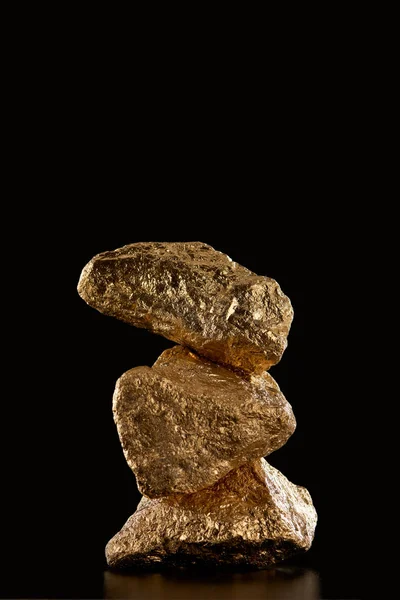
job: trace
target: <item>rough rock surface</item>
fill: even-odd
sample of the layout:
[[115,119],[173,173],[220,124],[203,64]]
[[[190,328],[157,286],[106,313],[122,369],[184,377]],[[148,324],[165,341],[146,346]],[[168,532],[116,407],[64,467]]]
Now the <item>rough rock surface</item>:
[[310,495],[306,489],[292,484],[277,470],[262,459],[247,464],[229,474],[212,487],[190,495],[182,494],[154,500],[142,499],[136,511],[117,534],[111,539],[106,548],[106,556],[109,566],[116,568],[179,566],[198,564],[218,566],[231,565],[263,568],[285,559],[291,555],[308,549],[312,543],[317,517]]
[[245,376],[200,357],[184,347],[178,346],[163,352],[153,367],[137,367],[125,373],[117,382],[113,402],[114,417],[127,462],[136,475],[138,487],[144,495],[153,498],[179,493],[191,493],[212,485],[230,471],[253,459],[265,456],[282,446],[293,432],[296,424],[291,407],[269,373]]
[[116,250],[97,255],[83,269],[78,286],[79,295],[90,305],[103,313],[117,318],[138,327],[146,328],[178,343],[192,348],[200,354],[212,360],[251,372],[260,373],[279,361],[287,345],[287,337],[293,317],[293,310],[289,299],[284,295],[276,281],[267,277],[259,276],[233,261],[226,255],[201,242],[173,243],[143,242],[128,245]]

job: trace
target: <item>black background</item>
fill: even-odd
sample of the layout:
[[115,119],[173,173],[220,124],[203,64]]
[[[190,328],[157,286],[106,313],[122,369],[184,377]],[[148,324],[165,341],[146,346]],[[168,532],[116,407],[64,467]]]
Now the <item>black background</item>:
[[268,459],[292,481],[309,488],[320,517],[312,550],[289,563],[314,569],[320,574],[323,598],[359,598],[372,570],[364,559],[374,544],[364,536],[375,533],[365,524],[365,510],[370,508],[370,477],[366,473],[376,448],[375,429],[367,430],[364,423],[369,382],[377,386],[380,375],[372,370],[385,354],[378,341],[387,322],[377,255],[382,249],[383,179],[371,164],[374,138],[369,79],[373,61],[338,54],[337,38],[321,52],[305,39],[285,58],[281,45],[259,65],[238,55],[205,68],[203,55],[194,56],[184,65],[184,49],[176,47],[173,59],[146,49],[123,63],[125,37],[114,49],[88,39],[96,33],[92,25],[81,35],[88,45],[76,48],[77,38],[66,35],[58,47],[38,40],[21,57],[11,92],[15,114],[8,150],[11,183],[2,220],[3,346],[2,459],[2,569],[0,589],[1,597],[102,597],[105,545],[135,509],[138,497],[134,479],[125,462],[112,419],[111,402],[115,381],[124,371],[138,365],[150,365],[171,342],[97,313],[79,298],[76,288],[81,269],[94,254],[136,241],[205,241],[255,272],[276,278],[293,303],[295,315],[285,355],[271,373],[292,405],[298,425],[294,436]]
[[13,335],[11,417],[4,421],[8,435],[7,456],[11,479],[10,534],[4,550],[4,596],[101,597],[104,563],[104,546],[134,510],[139,497],[133,476],[125,462],[112,418],[111,403],[115,380],[125,371],[137,365],[150,365],[172,342],[104,316],[87,306],[78,296],[76,287],[81,269],[95,253],[140,240],[181,241],[200,240],[210,244],[256,272],[276,278],[293,303],[295,315],[285,356],[271,371],[294,410],[298,423],[296,432],[284,447],[270,456],[270,462],[294,482],[306,486],[311,492],[319,517],[314,545],[306,555],[291,560],[289,564],[313,568],[320,573],[323,597],[360,598],[363,553],[359,507],[363,397],[357,390],[357,362],[348,355],[355,329],[351,325],[359,291],[354,265],[353,237],[347,235],[345,221],[339,224],[303,210],[297,219],[285,199],[277,200],[278,210],[268,210],[267,201],[255,201],[253,194],[242,195],[235,206],[227,194],[224,198],[180,194],[180,205],[167,190],[161,204],[137,196],[130,206],[110,197],[104,210],[94,200],[89,215],[78,209],[59,217],[59,227],[48,228],[35,216],[35,230],[15,256],[20,295],[12,307],[17,309],[19,321],[17,339]]

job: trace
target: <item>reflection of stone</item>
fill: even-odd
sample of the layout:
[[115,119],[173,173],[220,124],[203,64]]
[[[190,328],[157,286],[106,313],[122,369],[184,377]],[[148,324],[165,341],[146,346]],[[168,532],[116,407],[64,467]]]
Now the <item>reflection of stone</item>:
[[117,574],[109,571],[104,573],[104,599],[117,600],[153,600],[157,599],[172,600],[249,600],[257,599],[270,600],[320,600],[319,581],[317,574],[311,570],[287,567],[280,567],[262,571],[244,572],[221,572],[209,570],[198,573],[192,570],[175,570],[171,572],[157,573],[143,573],[139,575]]
[[143,498],[136,511],[128,520],[120,532],[111,539],[106,548],[107,561],[110,566],[118,568],[197,565],[220,566],[233,565],[263,568],[309,548],[312,542],[317,517],[308,491],[291,483],[277,470],[262,459],[249,463],[230,473],[212,487],[193,494],[180,494],[155,500]]
[[287,337],[293,316],[291,304],[275,280],[255,274],[233,261],[228,256],[201,242],[173,243],[145,243],[141,242],[95,256],[82,271],[78,289],[79,293],[87,303],[105,314],[115,317],[138,327],[143,327],[179,343],[190,347],[211,360],[249,371],[260,373],[279,361],[287,345]]
[[114,416],[127,462],[135,473],[140,491],[150,498],[165,496],[175,493],[191,493],[212,485],[231,470],[250,460],[265,456],[282,446],[293,432],[296,424],[290,404],[285,399],[272,377],[266,372],[259,376],[244,377],[226,368],[199,357],[180,345],[162,353],[153,368],[143,367],[134,368],[123,375],[117,383],[113,404]]

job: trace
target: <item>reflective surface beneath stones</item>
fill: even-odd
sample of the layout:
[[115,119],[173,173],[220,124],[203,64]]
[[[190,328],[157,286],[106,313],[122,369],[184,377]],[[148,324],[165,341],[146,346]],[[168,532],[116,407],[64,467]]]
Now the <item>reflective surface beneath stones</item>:
[[215,573],[186,571],[166,573],[123,575],[108,571],[104,573],[104,598],[110,599],[145,600],[149,599],[200,600],[255,600],[259,599],[268,600],[316,600],[320,598],[319,579],[317,574],[312,570],[293,567],[281,567],[262,571],[252,572]]

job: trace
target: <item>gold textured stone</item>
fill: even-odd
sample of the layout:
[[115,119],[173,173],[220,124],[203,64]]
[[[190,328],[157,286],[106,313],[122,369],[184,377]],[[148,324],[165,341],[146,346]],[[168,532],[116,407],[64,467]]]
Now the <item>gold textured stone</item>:
[[141,242],[128,245],[116,250],[97,255],[83,269],[78,286],[79,295],[90,305],[103,313],[117,318],[138,327],[146,328],[180,344],[188,346],[209,359],[247,371],[260,373],[279,361],[287,345],[287,337],[293,317],[293,310],[289,299],[284,295],[276,281],[267,277],[257,275],[233,261],[226,255],[201,242],[173,243]]
[[153,498],[178,493],[191,493],[212,485],[230,471],[251,460],[265,456],[282,446],[293,432],[296,424],[292,409],[272,377],[266,371],[261,375],[245,375],[216,364],[195,354],[187,348],[177,346],[163,352],[153,367],[137,367],[125,373],[117,382],[113,404],[114,417],[126,459],[136,476],[139,489],[144,495]]
[[117,534],[111,539],[106,548],[106,556],[109,566],[115,568],[181,566],[197,564],[217,566],[232,565],[264,568],[310,548],[313,539],[317,518],[310,495],[306,489],[292,484],[277,470],[262,459],[248,463],[237,470],[231,472],[212,487],[190,495],[182,494],[154,500],[142,499],[136,511]]

